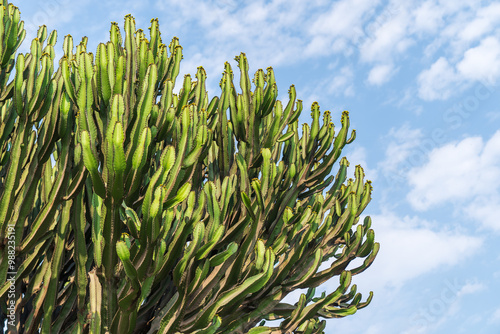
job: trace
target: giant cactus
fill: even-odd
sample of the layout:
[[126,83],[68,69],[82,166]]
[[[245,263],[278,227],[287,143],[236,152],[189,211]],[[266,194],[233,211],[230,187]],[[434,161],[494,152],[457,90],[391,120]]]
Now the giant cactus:
[[[285,105],[277,99],[278,92],[272,68],[257,71],[251,83],[247,59],[243,53],[236,57],[240,73],[240,93],[234,88],[232,67],[227,62],[220,84],[221,96],[210,99],[205,88],[205,70],[199,67],[195,79],[186,74],[177,95],[174,90],[183,50],[175,37],[167,47],[161,42],[158,21],[152,19],[149,37],[136,27],[133,16],[125,16],[124,39],[116,22],[111,25],[109,42],[99,44],[95,55],[87,51],[87,37],[74,47],[71,35],[64,38],[62,59],[54,65],[57,34],[41,26],[28,54],[15,54],[25,35],[18,8],[4,0],[0,10],[0,286],[1,322],[9,321],[10,332],[29,333],[323,333],[327,319],[348,316],[370,303],[372,293],[364,303],[354,284],[349,290],[352,275],[363,272],[373,261],[379,249],[368,216],[359,224],[360,216],[370,200],[371,186],[358,165],[353,179],[346,179],[347,159],[340,158],[338,174],[328,176],[341,156],[342,148],[354,139],[354,130],[350,136],[348,112],[341,114],[341,127],[336,134],[329,111],[324,112],[321,125],[319,104],[312,104],[312,125],[303,124],[301,136],[297,124],[303,107],[292,85],[289,90],[289,100]],[[315,287],[338,275],[340,286],[329,294],[315,296]],[[308,287],[295,306],[282,301],[291,291]],[[360,267],[345,270],[354,258],[366,258]],[[280,320],[273,326],[266,326],[266,320]],[[328,268],[319,270],[324,261],[332,262]]]

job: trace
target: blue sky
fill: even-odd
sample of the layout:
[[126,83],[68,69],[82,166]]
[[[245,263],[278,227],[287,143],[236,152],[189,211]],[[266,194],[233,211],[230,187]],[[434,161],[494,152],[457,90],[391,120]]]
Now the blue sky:
[[[82,36],[88,36],[90,50],[94,50],[99,42],[107,41],[110,22],[115,21],[123,27],[123,17],[130,12],[136,19],[137,27],[147,30],[151,18],[159,18],[164,43],[177,35],[185,52],[180,74],[195,74],[198,65],[207,70],[209,95],[219,94],[219,82],[225,61],[229,61],[236,70],[234,57],[241,52],[247,53],[251,71],[272,66],[275,71],[281,99],[286,101],[288,87],[293,83],[305,106],[301,122],[310,122],[308,107],[317,100],[322,111],[331,110],[334,123],[339,124],[342,110],[350,111],[351,126],[357,130],[357,139],[344,152],[352,166],[361,164],[374,187],[373,200],[364,213],[372,216],[376,238],[381,244],[381,251],[371,268],[353,279],[362,293],[375,292],[373,303],[353,316],[328,321],[327,333],[473,333],[498,334],[500,326],[500,220],[500,3],[492,1],[435,0],[423,1],[318,0],[308,1],[293,0],[251,1],[221,0],[207,1],[185,0],[132,1],[104,0],[49,0],[45,1],[23,0],[18,2],[28,33],[21,51],[26,52],[38,26],[42,24],[58,31],[60,54],[64,35],[71,34],[77,44]],[[339,280],[334,280],[323,289],[336,289]]]

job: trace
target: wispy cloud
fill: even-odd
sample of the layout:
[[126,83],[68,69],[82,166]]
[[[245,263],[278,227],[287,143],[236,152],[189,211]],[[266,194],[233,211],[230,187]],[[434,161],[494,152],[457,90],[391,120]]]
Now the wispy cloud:
[[455,69],[449,63],[445,57],[441,57],[427,70],[422,71],[418,77],[419,93],[419,97],[425,100],[447,100],[455,91],[456,83],[458,79]]
[[464,58],[456,65],[459,72],[464,78],[474,80],[486,80],[495,81],[500,75],[500,43],[497,37],[489,36],[481,41],[478,46],[468,49],[464,54]]
[[[476,281],[468,281],[464,283],[455,278],[454,280],[446,280],[443,288],[438,296],[430,300],[428,305],[418,310],[411,318],[410,326],[403,333],[405,334],[442,332],[442,326],[454,320],[462,309],[464,300],[469,295],[473,295],[487,289],[486,284]],[[482,317],[478,314],[468,315],[467,324],[480,321]]]
[[482,239],[478,237],[473,237],[454,230],[439,229],[435,227],[441,225],[434,222],[427,221],[417,216],[399,216],[393,212],[385,210],[380,214],[371,216],[376,230],[376,239],[382,245],[378,256],[369,271],[363,274],[359,279],[361,285],[369,285],[371,289],[400,288],[410,280],[446,265],[451,266],[455,265],[465,258],[473,255],[482,245]]
[[354,96],[354,89],[353,80],[354,74],[353,69],[349,66],[344,66],[329,80],[324,84],[328,84],[327,91],[332,94],[339,95],[350,96]]
[[394,68],[392,64],[381,64],[383,65],[378,65],[372,68],[370,71],[368,75],[368,80],[367,78],[368,83],[374,85],[379,86],[385,83],[390,80],[391,77],[394,73]]
[[500,323],[500,308],[499,308],[495,310],[492,315],[490,319],[490,322],[495,323]]
[[[341,52],[348,55],[358,43],[365,41],[366,35],[364,28],[366,21],[373,17],[374,11],[378,4],[378,1],[359,0],[351,1],[344,0],[335,2],[315,19],[307,30],[311,38],[311,42],[309,43],[307,53],[311,55],[329,55],[333,53]],[[343,48],[335,47],[342,44]]]
[[22,1],[16,4],[21,9],[21,18],[25,23],[24,27],[26,31],[26,38],[20,48],[19,52],[28,52],[31,44],[31,40],[35,38],[38,30],[41,25],[46,25],[49,32],[53,30],[58,30],[64,25],[74,20],[86,5],[87,7],[89,0],[84,0],[74,3],[68,0],[49,0],[42,2],[37,2],[29,6],[25,6]]
[[388,134],[384,137],[387,143],[384,160],[378,163],[378,167],[388,181],[393,182],[406,182],[407,172],[417,163],[421,163],[423,152],[417,149],[421,146],[424,136],[421,129],[411,127],[408,123],[404,123],[400,128],[391,128]]
[[410,170],[408,177],[409,183],[412,188],[408,195],[408,200],[415,209],[426,210],[449,202],[457,204],[460,213],[465,213],[471,218],[482,223],[486,227],[499,231],[500,225],[495,217],[500,213],[500,153],[500,131],[498,131],[486,142],[480,137],[468,137],[458,142],[449,143],[430,152],[427,163],[419,167],[415,167]]
[[500,23],[500,4],[494,2],[489,5],[478,9],[474,19],[466,23],[465,25],[458,35],[461,40],[469,42],[472,42],[480,38],[494,30],[498,28],[498,24]]
[[376,25],[373,29],[373,38],[368,39],[360,46],[360,52],[361,60],[368,62],[381,61],[387,61],[387,59],[392,59],[397,55],[405,52],[409,46],[413,44],[414,40],[408,32],[408,26],[410,23],[410,12],[405,8],[398,6],[393,10],[394,14],[382,22]]

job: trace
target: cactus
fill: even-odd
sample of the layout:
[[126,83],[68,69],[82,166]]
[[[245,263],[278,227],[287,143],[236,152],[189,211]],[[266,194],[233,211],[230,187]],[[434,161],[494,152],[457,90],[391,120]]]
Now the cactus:
[[[336,134],[329,111],[324,112],[322,125],[319,104],[312,104],[312,125],[303,124],[301,136],[297,128],[303,105],[291,85],[287,105],[277,100],[278,92],[273,69],[257,70],[251,83],[248,60],[243,53],[235,57],[240,71],[240,92],[234,86],[231,64],[226,63],[220,84],[221,96],[210,99],[205,88],[206,73],[200,66],[194,78],[186,74],[178,93],[174,93],[183,51],[176,37],[167,46],[162,43],[158,21],[152,19],[149,39],[130,15],[125,17],[124,36],[115,22],[111,26],[109,42],[99,44],[95,55],[87,50],[86,36],[75,48],[71,36],[64,37],[62,58],[54,65],[57,33],[41,26],[28,54],[15,54],[25,35],[18,8],[4,0],[0,10],[0,212],[0,321],[9,321],[8,330],[23,333],[323,333],[326,318],[343,318],[370,304],[372,293],[364,302],[354,284],[348,292],[352,276],[363,272],[373,261],[379,249],[369,216],[360,224],[360,216],[370,200],[372,188],[358,165],[353,179],[346,180],[347,159],[340,158],[338,174],[329,176],[345,145],[354,140],[355,132],[349,133],[349,113],[342,113],[340,128]],[[336,276],[341,280],[336,291],[316,297],[315,288]],[[294,306],[282,301],[291,291],[308,288]],[[361,266],[347,270],[349,263],[356,258],[366,258]],[[266,326],[266,320],[282,320],[278,325]],[[320,270],[320,265],[329,259],[331,266]]]

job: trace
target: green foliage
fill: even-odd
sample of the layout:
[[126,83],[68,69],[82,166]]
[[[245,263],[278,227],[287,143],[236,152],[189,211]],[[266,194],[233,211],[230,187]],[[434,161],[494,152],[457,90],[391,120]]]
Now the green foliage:
[[[149,40],[130,15],[125,17],[124,39],[116,23],[112,23],[109,42],[99,44],[95,55],[87,51],[87,37],[74,48],[71,35],[64,38],[64,56],[54,65],[57,34],[41,26],[28,54],[15,54],[25,34],[18,9],[4,0],[0,10],[0,209],[0,277],[1,319],[5,321],[11,288],[9,275],[15,275],[15,316],[18,333],[212,333],[322,333],[326,323],[319,318],[340,318],[354,313],[368,304],[373,294],[363,303],[355,285],[350,288],[351,276],[362,272],[372,263],[378,251],[369,216],[359,225],[360,216],[370,200],[371,186],[358,165],[353,179],[346,180],[347,160],[342,157],[337,175],[328,177],[344,146],[354,140],[354,130],[348,140],[349,124],[348,112],[343,113],[337,135],[327,110],[321,126],[319,104],[312,104],[312,125],[304,124],[300,137],[297,124],[303,106],[291,85],[286,107],[279,100],[273,69],[257,70],[251,84],[248,61],[243,53],[236,58],[240,72],[240,93],[234,88],[232,67],[227,63],[220,83],[221,95],[210,99],[205,88],[206,74],[200,66],[194,79],[187,74],[178,93],[173,92],[183,51],[176,37],[167,46],[162,43],[157,19],[151,21]],[[338,275],[341,283],[334,292],[315,297],[315,287]],[[295,306],[281,302],[293,290],[308,288]],[[15,238],[15,264],[10,263],[8,241]],[[366,258],[360,267],[345,270],[354,258]],[[283,320],[274,327],[265,326],[264,320]],[[320,270],[326,260],[332,265]]]

